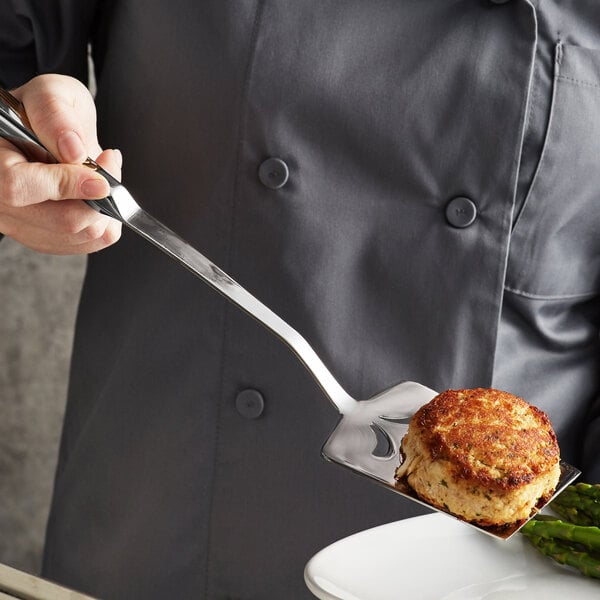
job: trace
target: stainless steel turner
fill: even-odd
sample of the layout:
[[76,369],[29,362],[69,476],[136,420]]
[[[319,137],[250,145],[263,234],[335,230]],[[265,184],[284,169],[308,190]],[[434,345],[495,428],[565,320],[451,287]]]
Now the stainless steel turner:
[[[395,481],[394,473],[401,460],[399,452],[400,442],[407,430],[409,420],[416,411],[435,396],[436,392],[418,383],[405,381],[366,400],[358,401],[350,396],[340,385],[304,338],[294,329],[203,255],[142,209],[123,185],[91,159],[87,159],[84,164],[104,176],[110,184],[110,197],[96,201],[87,201],[94,209],[118,220],[166,253],[269,329],[291,348],[315,379],[340,415],[338,424],[322,448],[322,456],[328,460],[374,480],[391,490],[435,510],[449,514],[419,499],[411,489]],[[57,162],[39,141],[31,129],[22,104],[10,94],[0,88],[0,135],[17,147],[32,160],[44,162]],[[557,492],[561,491],[580,474],[579,470],[561,461],[562,472]],[[499,530],[468,524],[490,535],[507,540],[521,525]]]

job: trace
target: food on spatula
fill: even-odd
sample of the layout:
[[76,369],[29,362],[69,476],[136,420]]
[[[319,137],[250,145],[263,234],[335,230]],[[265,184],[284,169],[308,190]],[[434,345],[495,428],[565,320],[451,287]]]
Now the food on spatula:
[[553,494],[560,476],[560,458],[557,440],[547,415],[515,395],[494,389],[477,388],[445,391],[434,398],[415,413],[401,444],[402,463],[396,471],[396,479],[408,485],[423,500],[464,520],[481,526],[500,527],[521,523],[532,515],[537,505],[546,502]]

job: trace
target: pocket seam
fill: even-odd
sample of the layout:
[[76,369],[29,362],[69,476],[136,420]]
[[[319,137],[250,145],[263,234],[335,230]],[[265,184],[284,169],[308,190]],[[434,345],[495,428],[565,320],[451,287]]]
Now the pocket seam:
[[546,129],[539,159],[525,197],[519,208],[519,212],[515,217],[512,225],[511,234],[516,230],[530,198],[533,192],[546,157],[549,141],[552,134],[555,106],[557,91],[557,81],[560,76],[560,63],[562,48],[562,43],[559,41],[556,46],[554,66],[555,72],[552,81],[551,99],[549,108],[548,121],[546,125]]
[[[562,94],[573,94],[575,89],[569,85],[588,89],[595,103],[595,94],[600,88],[600,83],[593,80],[581,79],[574,73],[575,77],[571,77],[562,70],[563,49],[564,44],[559,40],[555,49],[554,73],[550,107],[547,125],[539,160],[525,198],[514,220],[511,230],[511,248],[514,234],[516,239],[521,239],[526,232],[523,228],[525,221],[530,219],[529,211],[531,198],[539,184],[542,170],[548,161],[550,140],[555,131],[555,121],[558,117],[557,106],[557,96],[562,88]],[[513,294],[534,301],[576,301],[600,296],[600,289],[595,283],[595,277],[590,277],[587,282],[579,280],[569,289],[563,285],[561,289],[551,289],[555,286],[534,278],[531,283],[523,280],[523,273],[528,274],[527,268],[518,261],[511,268],[512,247],[509,251],[509,262],[505,279],[504,290],[506,294]],[[587,75],[582,72],[583,78]],[[536,291],[527,291],[532,289]]]
[[559,75],[556,79],[572,83],[576,85],[600,89],[600,84],[594,83],[584,80],[577,79],[563,75]]
[[580,292],[573,294],[537,294],[514,288],[508,285],[504,285],[504,291],[526,298],[533,300],[545,301],[589,298],[600,295],[600,292],[591,290],[584,292]]

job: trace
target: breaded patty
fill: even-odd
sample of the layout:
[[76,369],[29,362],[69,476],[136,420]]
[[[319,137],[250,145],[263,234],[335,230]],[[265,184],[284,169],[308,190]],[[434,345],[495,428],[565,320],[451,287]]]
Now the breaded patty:
[[547,500],[553,493],[560,476],[560,460],[558,443],[549,419],[545,413],[513,394],[493,389],[446,390],[418,410],[411,420],[408,431],[401,443],[402,465],[396,470],[396,478],[405,481],[424,500],[465,520],[486,526],[501,526],[515,523],[528,518],[538,503]]

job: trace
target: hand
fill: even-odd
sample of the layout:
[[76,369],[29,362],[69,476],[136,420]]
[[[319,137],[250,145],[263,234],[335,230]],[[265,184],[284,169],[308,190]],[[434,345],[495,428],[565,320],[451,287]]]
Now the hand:
[[116,242],[121,235],[121,224],[117,220],[99,214],[80,199],[100,199],[109,195],[109,185],[103,177],[81,163],[89,156],[96,159],[103,168],[119,180],[121,173],[121,156],[119,151],[113,150],[102,151],[97,141],[95,107],[88,90],[74,78],[56,75],[41,75],[11,93],[23,102],[32,128],[40,140],[61,164],[32,163],[10,143],[0,139],[0,232],[37,251],[52,254],[85,254],[102,249]]

